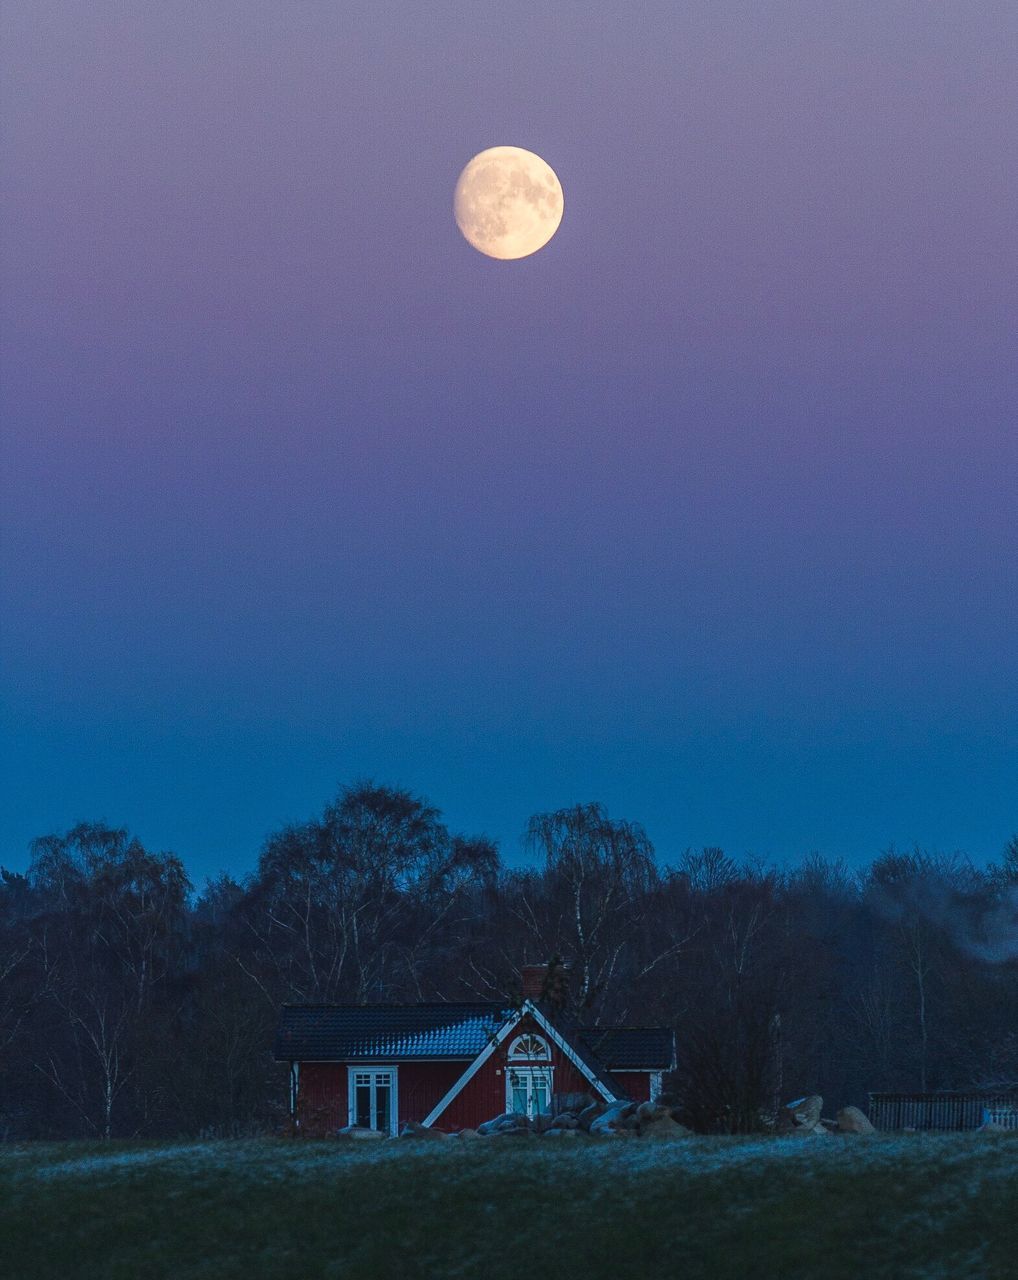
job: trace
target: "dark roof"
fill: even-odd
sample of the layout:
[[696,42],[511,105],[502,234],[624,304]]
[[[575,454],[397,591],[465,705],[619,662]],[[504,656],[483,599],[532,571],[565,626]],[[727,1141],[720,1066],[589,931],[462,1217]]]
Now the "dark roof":
[[674,1033],[666,1028],[609,1027],[605,1028],[580,1028],[576,1036],[609,1071],[646,1070],[670,1070],[674,1061]]
[[485,1048],[493,1034],[512,1012],[496,1002],[476,1003],[443,1003],[408,1005],[283,1005],[274,1050],[277,1061],[328,1061],[459,1058],[473,1059]]

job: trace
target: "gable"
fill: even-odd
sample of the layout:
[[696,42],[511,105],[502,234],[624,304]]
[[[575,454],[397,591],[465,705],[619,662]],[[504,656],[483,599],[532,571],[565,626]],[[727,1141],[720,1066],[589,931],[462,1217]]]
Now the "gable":
[[422,1122],[428,1126],[434,1125],[463,1092],[483,1072],[485,1080],[502,1069],[497,1064],[505,1054],[507,1040],[526,1032],[533,1032],[547,1037],[551,1044],[553,1053],[557,1052],[576,1070],[576,1077],[589,1083],[594,1093],[609,1102],[625,1097],[624,1092],[595,1058],[570,1032],[557,1025],[539,1005],[527,999],[521,1009],[512,1014],[468,1067],[460,1078]]

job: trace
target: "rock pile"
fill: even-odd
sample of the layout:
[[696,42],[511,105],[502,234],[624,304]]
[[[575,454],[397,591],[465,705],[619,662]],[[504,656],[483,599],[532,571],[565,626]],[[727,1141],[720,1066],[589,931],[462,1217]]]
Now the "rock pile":
[[[572,1110],[532,1118],[509,1111],[484,1122],[475,1129],[467,1128],[453,1134],[412,1121],[406,1122],[400,1129],[399,1138],[422,1141],[469,1140],[479,1138],[526,1138],[541,1137],[572,1141],[595,1139],[646,1139],[661,1141],[684,1139],[693,1135],[677,1119],[677,1109],[659,1103],[619,1101],[608,1103],[579,1098]],[[876,1130],[864,1112],[852,1105],[841,1109],[834,1120],[822,1117],[823,1099],[817,1095],[808,1095],[783,1105],[776,1118],[775,1131],[780,1134],[798,1137],[826,1137],[832,1135],[873,1135]],[[355,1125],[338,1131],[337,1137],[348,1139],[380,1139],[384,1134]]]
[[858,1107],[850,1106],[839,1111],[835,1120],[822,1117],[823,1099],[817,1095],[810,1095],[788,1103],[780,1109],[776,1121],[776,1131],[780,1134],[802,1137],[824,1137],[833,1134],[846,1135],[850,1134],[865,1135],[875,1134],[876,1130],[865,1114]]
[[400,1138],[416,1139],[538,1137],[576,1141],[594,1138],[647,1138],[659,1141],[690,1137],[690,1131],[680,1124],[669,1107],[653,1103],[616,1102],[609,1104],[601,1102],[590,1102],[578,1110],[564,1111],[554,1116],[544,1115],[532,1119],[516,1113],[504,1113],[481,1124],[475,1129],[465,1129],[455,1136],[408,1121],[400,1131]]

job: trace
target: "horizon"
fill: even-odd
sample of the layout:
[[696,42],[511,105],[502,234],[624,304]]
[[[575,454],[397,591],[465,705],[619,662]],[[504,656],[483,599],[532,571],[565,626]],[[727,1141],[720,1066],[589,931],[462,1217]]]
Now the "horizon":
[[[80,826],[93,826],[124,834],[130,840],[137,840],[151,855],[177,857],[182,865],[195,899],[225,875],[243,887],[257,875],[260,859],[269,841],[292,827],[300,827],[319,820],[327,805],[339,800],[344,793],[365,785],[392,791],[405,791],[414,801],[435,809],[438,820],[453,837],[488,839],[497,851],[499,869],[509,871],[540,868],[545,858],[541,852],[528,847],[527,823],[538,814],[527,816],[516,842],[516,857],[497,839],[482,829],[464,829],[449,821],[447,814],[429,797],[371,779],[360,779],[337,789],[316,811],[267,831],[247,862],[212,870],[202,869],[201,878],[193,874],[187,852],[147,840],[131,828],[99,818],[71,823],[67,829],[43,832],[29,843],[19,866],[0,859],[0,871],[27,874],[33,858],[32,846],[36,839],[63,838]],[[663,851],[636,817],[606,812],[606,816],[614,822],[629,822],[647,835],[656,867],[663,872],[679,870],[685,857],[717,849],[741,872],[792,874],[816,860],[860,878],[879,860],[892,855],[906,856],[915,855],[971,866],[980,873],[1005,865],[1006,858],[1018,847],[1018,832],[1013,833],[995,854],[982,859],[965,850],[888,844],[854,859],[827,855],[820,849],[777,858],[752,850],[737,852],[717,845],[686,845]],[[584,802],[561,807],[562,811],[585,806]]]

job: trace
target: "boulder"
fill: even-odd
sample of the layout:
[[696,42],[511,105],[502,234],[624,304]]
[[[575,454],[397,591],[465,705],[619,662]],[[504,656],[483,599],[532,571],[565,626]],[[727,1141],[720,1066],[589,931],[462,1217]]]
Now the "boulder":
[[574,1127],[575,1128],[550,1128],[542,1135],[546,1138],[560,1138],[571,1139],[586,1138],[590,1136],[582,1130]]
[[578,1126],[582,1129],[588,1132],[593,1121],[599,1118],[606,1112],[607,1108],[606,1104],[599,1102],[594,1102],[580,1111],[577,1115]]
[[636,1112],[637,1120],[641,1125],[668,1118],[673,1118],[668,1107],[652,1102],[645,1101],[639,1104]]
[[531,1123],[525,1115],[514,1113],[503,1113],[503,1114],[479,1125],[477,1131],[480,1136],[495,1136],[507,1134],[528,1134],[531,1130]]
[[449,1134],[441,1130],[427,1127],[417,1122],[408,1121],[401,1128],[399,1137],[406,1139],[431,1140],[445,1140],[449,1138]]
[[659,1118],[644,1121],[640,1126],[639,1131],[640,1137],[655,1140],[676,1140],[691,1137],[691,1131],[677,1122],[667,1112]]
[[360,1126],[353,1125],[338,1129],[336,1137],[342,1139],[369,1140],[383,1140],[387,1135],[377,1130]]
[[783,1133],[811,1131],[818,1125],[821,1118],[823,1099],[816,1095],[810,1095],[786,1104],[779,1112],[777,1119],[777,1131]]
[[526,1116],[517,1116],[511,1111],[503,1111],[501,1116],[494,1116],[489,1120],[485,1120],[483,1124],[478,1124],[478,1132],[483,1138],[487,1138],[489,1134],[496,1133],[503,1125],[518,1124],[520,1120],[525,1120]]
[[576,1131],[579,1127],[579,1119],[573,1114],[568,1112],[564,1112],[555,1117],[552,1122],[548,1127],[549,1131],[555,1130],[556,1131],[561,1130]]
[[454,1136],[462,1140],[470,1140],[478,1138],[480,1136],[477,1130],[472,1128],[464,1128],[455,1135]]
[[606,1106],[599,1119],[619,1122],[636,1116],[638,1107],[636,1103],[628,1101],[618,1100]]
[[592,1121],[589,1131],[592,1135],[605,1136],[614,1136],[624,1133],[636,1133],[639,1122],[637,1118],[637,1107],[636,1103],[616,1102],[607,1107],[601,1115]]
[[876,1131],[870,1120],[862,1110],[854,1106],[849,1106],[840,1110],[837,1114],[837,1132],[847,1134],[873,1135]]

